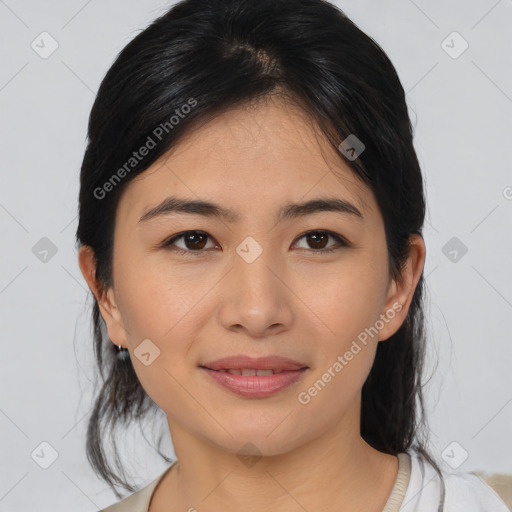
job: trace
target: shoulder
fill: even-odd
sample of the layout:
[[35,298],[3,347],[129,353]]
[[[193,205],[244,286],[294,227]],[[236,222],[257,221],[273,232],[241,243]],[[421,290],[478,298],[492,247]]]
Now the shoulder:
[[149,502],[154,486],[154,481],[152,483],[146,486],[122,500],[103,509],[98,512],[147,512],[149,507]]
[[474,474],[466,473],[454,473],[446,475],[447,489],[447,498],[452,503],[457,503],[461,511],[465,510],[478,512],[483,511],[509,512],[508,508],[495,491],[482,479]]
[[175,461],[161,474],[147,485],[124,499],[101,510],[98,512],[148,512],[150,502],[157,485],[176,462]]
[[440,476],[433,466],[420,455],[412,451],[407,452],[411,458],[411,473],[409,485],[400,512],[410,512],[417,511],[426,512],[442,510],[446,512],[509,512],[508,508],[493,489],[479,477],[473,474],[448,470],[442,465]]

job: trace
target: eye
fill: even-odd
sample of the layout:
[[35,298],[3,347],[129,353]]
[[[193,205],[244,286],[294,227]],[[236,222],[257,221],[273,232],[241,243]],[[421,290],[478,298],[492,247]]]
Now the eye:
[[[330,253],[334,252],[338,250],[342,247],[349,246],[348,242],[341,236],[329,231],[323,230],[313,230],[315,231],[310,231],[302,235],[298,240],[303,238],[307,239],[307,243],[314,246],[313,252],[322,253]],[[338,243],[334,245],[336,246],[324,249],[326,242],[329,237],[337,241]]]
[[[166,247],[180,254],[184,254],[188,255],[194,253],[201,254],[206,247],[206,242],[210,237],[206,232],[195,230],[191,230],[175,235],[162,244],[162,247]],[[306,248],[304,249],[319,253],[330,253],[334,252],[342,247],[349,246],[349,243],[341,236],[329,231],[323,230],[316,230],[307,232],[300,236],[297,240],[307,239],[307,243],[313,246],[313,249]],[[324,248],[329,237],[333,239],[338,243],[334,247]],[[176,241],[183,239],[184,248],[177,246]]]
[[[193,231],[188,231],[174,236],[165,242],[164,241],[163,247],[170,247],[175,252],[182,254],[201,253],[205,246],[205,240],[211,237],[207,233],[195,230]],[[182,239],[186,247],[181,248],[174,245],[176,241]]]

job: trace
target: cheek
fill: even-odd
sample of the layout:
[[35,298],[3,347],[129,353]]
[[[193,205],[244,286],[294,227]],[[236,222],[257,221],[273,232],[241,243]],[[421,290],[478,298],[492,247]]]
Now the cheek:
[[379,317],[381,301],[374,276],[354,273],[339,275],[322,284],[321,293],[312,293],[304,300],[321,320],[321,328],[316,332],[315,365],[309,378],[298,392],[298,401],[306,407],[305,412],[317,421],[321,418],[327,422],[345,413],[358,398],[360,391],[370,372],[374,361],[378,340],[375,324]]
[[180,265],[170,263],[161,258],[153,258],[141,256],[129,260],[119,258],[117,269],[120,277],[119,282],[119,301],[122,306],[122,315],[134,343],[139,338],[154,338],[157,343],[171,335],[176,328],[181,328],[181,321],[187,319],[208,288],[208,279],[198,278],[198,269],[192,265]]
[[[182,363],[190,359],[190,348],[194,345],[199,333],[203,332],[206,324],[211,318],[207,292],[212,289],[218,279],[199,278],[192,265],[177,267],[170,271],[168,265],[152,262],[145,262],[119,264],[119,274],[118,301],[127,332],[134,367],[142,384],[155,401],[160,402],[157,398],[161,389],[165,390],[177,385],[172,376],[181,382],[187,379],[187,367]],[[156,354],[154,362],[146,366],[137,356],[143,340],[151,340],[147,344],[152,357]]]
[[307,314],[317,321],[315,317],[319,317],[316,348],[316,365],[308,383],[308,388],[300,391],[306,391],[305,400],[316,400],[317,405],[310,408],[316,410],[323,403],[338,403],[340,411],[358,395],[372,367],[378,342],[376,323],[381,312],[384,281],[378,267],[366,266],[361,258],[357,266],[355,261],[348,272],[347,266],[329,274],[329,278],[321,279],[319,275],[311,276],[302,284],[312,284],[316,277],[317,287],[308,286],[303,288],[300,295],[315,315]]
[[130,347],[130,354],[133,366],[141,385],[154,402],[167,413],[169,402],[179,409],[185,407],[189,398],[183,390],[183,384],[187,382],[187,368],[184,363],[189,355],[189,350],[197,336],[197,313],[200,309],[200,304],[195,305],[201,297],[186,287],[182,287],[174,281],[159,274],[139,276],[134,271],[130,278],[125,279],[121,293],[122,316],[127,328]]
[[326,334],[339,340],[349,341],[366,328],[374,324],[380,315],[385,285],[381,276],[375,268],[352,265],[335,270],[322,278],[318,275],[309,276],[301,284],[302,293],[300,294],[304,301],[310,308],[324,323],[323,330]]

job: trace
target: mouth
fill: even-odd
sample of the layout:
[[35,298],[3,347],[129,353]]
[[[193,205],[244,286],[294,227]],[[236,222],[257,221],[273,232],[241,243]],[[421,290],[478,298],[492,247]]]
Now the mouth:
[[286,370],[262,369],[249,368],[237,369],[223,369],[215,370],[211,368],[205,367],[208,369],[219,372],[228,373],[234,375],[252,376],[256,375],[259,376],[279,374],[284,372]]
[[235,372],[235,374],[250,375],[269,375],[283,372],[303,369],[309,367],[305,364],[285,357],[274,355],[254,358],[254,357],[243,355],[235,355],[202,364],[199,366],[209,369],[217,371]]
[[279,356],[269,356],[261,358],[255,358],[240,355],[230,357],[199,365],[201,369],[205,370],[214,380],[224,388],[240,396],[255,398],[264,398],[283,390],[300,380],[309,367],[303,363]]

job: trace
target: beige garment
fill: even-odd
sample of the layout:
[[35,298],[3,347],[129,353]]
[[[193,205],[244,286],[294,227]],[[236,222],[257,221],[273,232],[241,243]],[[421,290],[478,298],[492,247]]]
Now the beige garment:
[[100,512],[148,512],[150,502],[153,494],[158,484],[177,462],[176,460],[158,477],[146,486],[121,501],[101,510]]
[[[176,464],[176,460],[158,477],[145,487],[119,502],[108,507],[99,512],[148,512],[151,499],[154,492],[158,484],[169,470]],[[397,478],[391,493],[382,512],[399,512],[400,507],[403,502],[409,482],[411,470],[411,461],[410,456],[406,453],[400,453],[398,456],[399,466]]]

